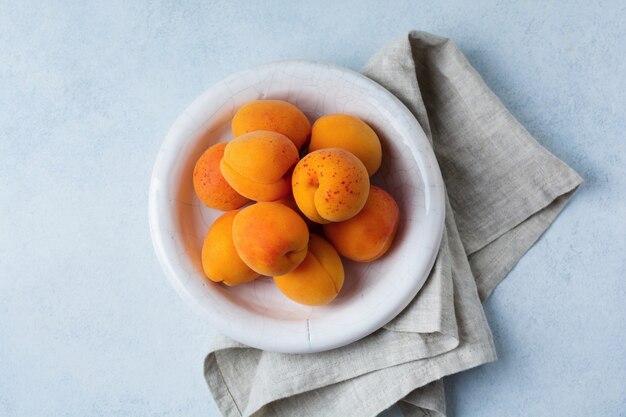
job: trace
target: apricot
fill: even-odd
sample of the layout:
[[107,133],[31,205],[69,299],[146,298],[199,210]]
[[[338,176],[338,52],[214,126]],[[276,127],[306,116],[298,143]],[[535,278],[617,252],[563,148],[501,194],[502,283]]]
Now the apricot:
[[308,251],[305,258],[299,266],[292,271],[284,275],[274,277],[274,282],[283,294],[294,301],[311,306],[317,306],[327,304],[335,298],[343,286],[344,278],[344,271],[341,259],[331,244],[319,236],[311,234],[308,246]]
[[220,162],[223,156],[226,143],[218,143],[208,148],[201,156],[196,163],[193,173],[193,184],[195,192],[201,201],[207,206],[211,208],[226,211],[239,208],[246,204],[249,200],[238,193],[232,188],[224,178],[220,170]]
[[372,128],[363,121],[357,117],[345,114],[330,114],[322,117],[316,120],[312,127],[311,140],[309,147],[309,151],[315,151],[320,149],[336,147],[348,150],[360,159],[367,169],[368,174],[371,176],[379,169],[382,159],[382,153],[380,140]]
[[295,106],[285,101],[279,100],[255,100],[246,104],[237,111],[232,120],[232,130],[235,137],[257,130],[264,130],[278,132],[288,137],[294,144],[298,150],[308,141],[311,131],[311,125],[306,115]]
[[[286,196],[276,201],[287,206],[299,214],[299,209],[294,199],[293,194],[292,195],[291,193]],[[305,221],[307,220],[305,217]]]
[[270,276],[285,274],[296,268],[306,256],[309,234],[308,229],[303,219],[294,211],[282,203],[276,202],[262,202],[251,205],[239,211],[233,222],[233,241],[239,255],[244,262],[253,270],[261,274]]
[[293,194],[290,194],[283,198],[276,201],[285,205],[295,211],[299,215],[303,218],[308,227],[310,232],[315,228],[319,227],[319,224],[312,221],[302,213],[294,199]]
[[258,201],[272,201],[277,200],[289,194],[291,190],[290,179],[291,168],[296,164],[299,158],[298,151],[293,143],[285,136],[279,133],[267,131],[255,131],[238,137],[229,142],[225,148],[223,157],[220,163],[220,171],[230,186],[240,194],[250,199]]
[[337,148],[329,148],[315,151],[305,156],[296,166],[293,172],[292,179],[293,194],[296,202],[301,211],[310,219],[318,223],[323,223],[343,221],[355,216],[363,207],[367,199],[370,184],[367,170],[361,161],[351,153],[343,149]]
[[324,232],[329,241],[333,244],[338,253],[351,260],[359,262],[369,262],[377,259],[384,255],[392,244],[397,230],[399,218],[399,208],[393,197],[379,187],[372,186],[365,206],[356,216],[344,222],[327,224],[323,225]]
[[239,256],[233,243],[232,232],[233,221],[239,211],[234,210],[224,214],[214,221],[208,231],[203,244],[201,257],[203,269],[205,274],[211,281],[218,282],[223,282],[227,285],[232,286],[238,285],[249,282],[259,277],[259,274],[248,267]]

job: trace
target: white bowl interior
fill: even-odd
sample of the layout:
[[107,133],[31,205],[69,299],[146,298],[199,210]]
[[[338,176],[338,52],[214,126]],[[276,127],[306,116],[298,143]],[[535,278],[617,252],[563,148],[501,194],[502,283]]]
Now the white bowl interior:
[[[420,289],[432,265],[440,242],[444,210],[442,181],[432,150],[422,130],[407,109],[392,95],[370,80],[354,72],[325,64],[295,61],[267,65],[236,74],[210,88],[183,113],[171,128],[161,148],[153,174],[150,199],[151,231],[156,251],[163,268],[180,295],[219,330],[244,344],[267,350],[295,353],[319,351],[345,345],[378,329],[398,314]],[[396,239],[387,255],[373,263],[361,264],[344,260],[346,279],[341,293],[331,304],[321,307],[308,307],[293,302],[280,293],[269,277],[239,287],[229,287],[206,280],[202,272],[200,255],[203,239],[210,225],[221,213],[204,206],[195,195],[191,181],[194,164],[205,149],[214,144],[232,139],[230,122],[237,109],[249,101],[258,98],[287,100],[302,109],[311,121],[325,114],[346,113],[360,117],[377,132],[383,144],[383,164],[371,183],[381,186],[395,198],[400,208],[401,217]]]

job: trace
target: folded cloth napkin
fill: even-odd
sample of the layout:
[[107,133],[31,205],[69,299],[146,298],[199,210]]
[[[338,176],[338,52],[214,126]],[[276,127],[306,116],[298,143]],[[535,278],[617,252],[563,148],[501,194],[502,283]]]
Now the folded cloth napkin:
[[369,60],[362,73],[388,89],[410,109],[431,141],[441,168],[447,191],[445,230],[436,262],[422,290],[400,315],[372,335],[342,348],[320,353],[300,355],[280,354],[254,349],[217,335],[205,362],[205,377],[217,405],[225,416],[354,417],[374,416],[397,402],[405,416],[445,415],[444,389],[441,378],[496,359],[492,338],[481,303],[553,221],[581,182],[580,177],[570,168],[539,145],[507,110],[450,40],[422,32],[412,32],[389,45]]

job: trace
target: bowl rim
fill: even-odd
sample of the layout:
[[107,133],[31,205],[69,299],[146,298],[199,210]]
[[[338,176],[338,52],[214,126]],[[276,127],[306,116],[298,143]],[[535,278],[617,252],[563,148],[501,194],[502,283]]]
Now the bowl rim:
[[[148,203],[148,212],[151,240],[160,265],[169,281],[181,298],[216,330],[248,346],[268,351],[287,353],[313,353],[341,347],[357,341],[381,328],[399,314],[414,298],[423,286],[435,262],[443,234],[445,217],[445,189],[440,169],[431,144],[419,123],[407,107],[393,94],[375,81],[356,71],[330,63],[310,60],[281,60],[260,65],[234,73],[210,86],[191,103],[177,118],[168,130],[159,148],[151,175]],[[415,140],[420,141],[427,151],[422,153],[412,149],[414,158],[420,167],[420,171],[424,184],[428,184],[430,195],[432,199],[431,205],[439,208],[433,211],[432,228],[435,235],[430,261],[423,266],[420,279],[415,286],[414,291],[406,293],[397,303],[396,307],[383,317],[370,321],[370,325],[346,331],[341,337],[312,346],[310,339],[308,345],[284,348],[274,342],[256,337],[251,337],[243,332],[234,332],[232,323],[227,324],[213,315],[207,314],[206,306],[188,292],[170,261],[164,246],[164,240],[169,232],[160,229],[158,219],[163,210],[157,199],[161,181],[157,174],[163,170],[162,166],[165,162],[165,154],[168,150],[168,144],[178,132],[177,126],[189,121],[188,113],[193,113],[206,98],[211,95],[218,85],[231,82],[250,72],[269,71],[287,65],[296,65],[310,68],[319,71],[328,71],[339,76],[352,78],[357,82],[364,83],[375,90],[394,107],[393,112],[399,111],[411,129],[421,133]],[[418,155],[426,160],[419,160]],[[198,131],[203,126],[197,126]]]

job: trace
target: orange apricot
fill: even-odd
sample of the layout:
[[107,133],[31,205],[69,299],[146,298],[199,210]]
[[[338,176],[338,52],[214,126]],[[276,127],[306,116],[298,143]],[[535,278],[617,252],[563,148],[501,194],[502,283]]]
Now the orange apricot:
[[298,150],[308,141],[311,131],[311,125],[305,114],[295,106],[285,101],[279,100],[255,100],[246,104],[237,111],[232,120],[232,130],[235,137],[257,130],[264,130],[278,132],[288,137],[294,144]]
[[365,206],[356,216],[344,222],[325,224],[323,228],[325,235],[341,255],[351,260],[359,262],[368,262],[378,259],[387,252],[393,241],[397,230],[399,218],[399,208],[393,197],[379,187],[372,186]]
[[258,201],[272,201],[277,200],[289,194],[291,190],[290,174],[293,166],[299,159],[298,152],[293,143],[285,136],[279,133],[267,131],[255,131],[238,137],[229,142],[225,148],[223,157],[220,163],[220,170],[226,180],[232,188],[242,195],[250,199]]
[[330,303],[338,294],[344,284],[344,269],[341,259],[331,244],[319,236],[311,234],[308,246],[308,251],[305,258],[299,266],[289,273],[274,277],[274,282],[283,294],[294,301],[311,306],[317,306]]
[[367,199],[370,184],[367,170],[361,161],[351,153],[343,149],[337,148],[328,148],[312,152],[305,156],[295,167],[292,176],[292,187],[295,200],[301,211],[310,219],[318,223],[323,223],[343,221],[355,216],[363,207]]
[[233,243],[232,232],[232,227],[233,221],[239,211],[234,210],[226,213],[216,219],[207,232],[202,249],[202,264],[205,275],[212,281],[217,282],[223,282],[227,285],[232,286],[238,285],[249,282],[259,277],[259,274],[251,269],[242,261],[237,252]]
[[278,202],[260,202],[242,209],[235,218],[233,224],[233,241],[239,255],[244,262],[252,269],[261,274],[270,276],[288,273],[299,265],[306,256],[309,234],[308,229],[303,219],[294,211],[285,205]]
[[382,152],[380,140],[377,135],[371,127],[363,121],[357,117],[345,114],[330,114],[322,117],[316,120],[312,127],[311,140],[309,147],[309,151],[336,147],[348,150],[361,160],[367,169],[369,175],[371,176],[379,169],[382,159]]
[[[278,202],[285,205],[293,210],[303,218],[308,227],[310,232],[316,230],[320,227],[320,224],[312,221],[302,213],[294,199],[293,194],[290,193],[289,195],[277,201]],[[318,230],[321,231],[321,228]]]
[[193,186],[196,193],[200,200],[207,206],[211,208],[226,211],[236,209],[241,207],[250,201],[235,191],[224,178],[220,170],[220,162],[223,156],[226,143],[218,143],[208,148],[201,156],[196,163],[193,173]]

